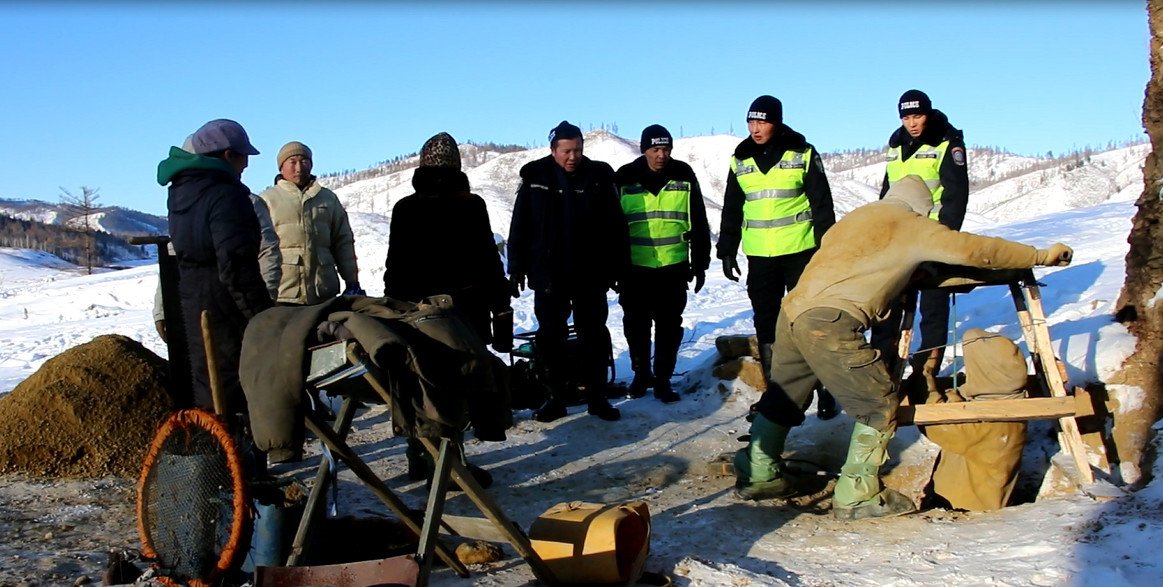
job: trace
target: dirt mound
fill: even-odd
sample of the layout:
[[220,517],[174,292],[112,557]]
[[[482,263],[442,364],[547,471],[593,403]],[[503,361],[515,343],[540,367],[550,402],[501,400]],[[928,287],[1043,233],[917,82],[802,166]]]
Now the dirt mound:
[[102,335],[89,342],[72,348],[49,360],[34,374],[0,399],[0,472],[15,472],[44,477],[96,477],[110,474],[133,478],[138,475],[146,448],[160,423],[171,411],[171,401],[165,389],[168,363],[136,341],[122,335]]

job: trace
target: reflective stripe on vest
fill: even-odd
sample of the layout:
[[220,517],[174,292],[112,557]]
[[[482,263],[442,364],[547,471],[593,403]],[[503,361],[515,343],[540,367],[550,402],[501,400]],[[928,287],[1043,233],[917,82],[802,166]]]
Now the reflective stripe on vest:
[[753,157],[742,160],[731,157],[731,168],[745,197],[743,208],[742,247],[745,255],[769,257],[791,254],[817,247],[809,201],[804,190],[804,179],[813,154],[810,148],[803,151],[786,151],[780,161],[766,173],[761,173]]
[[630,256],[632,265],[654,268],[685,262],[689,259],[689,245],[686,236],[691,227],[689,216],[691,186],[689,182],[673,180],[664,185],[658,194],[649,193],[640,183],[623,186],[620,190],[620,202],[629,228]]
[[940,168],[949,146],[949,141],[945,140],[936,146],[923,145],[907,160],[902,160],[901,147],[890,147],[886,156],[887,163],[886,171],[890,187],[907,175],[916,175],[923,179],[926,186],[931,192],[933,201],[933,208],[928,217],[934,219],[939,219],[943,189],[940,179]]

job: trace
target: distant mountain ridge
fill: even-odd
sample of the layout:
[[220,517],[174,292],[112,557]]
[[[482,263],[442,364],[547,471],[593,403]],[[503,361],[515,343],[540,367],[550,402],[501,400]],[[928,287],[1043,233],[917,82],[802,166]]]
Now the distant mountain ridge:
[[[132,236],[138,236],[164,234],[168,232],[168,218],[117,206],[100,207],[92,217],[98,229],[114,236],[125,238]],[[50,225],[64,225],[66,216],[65,204],[44,202],[37,200],[16,200],[0,199],[0,213],[17,219],[34,221]],[[77,223],[73,221],[72,225],[76,227]]]

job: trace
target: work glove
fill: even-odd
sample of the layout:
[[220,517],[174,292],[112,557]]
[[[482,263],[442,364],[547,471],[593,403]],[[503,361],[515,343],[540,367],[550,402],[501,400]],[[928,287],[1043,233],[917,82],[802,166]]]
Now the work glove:
[[165,320],[155,320],[155,328],[157,332],[159,337],[163,342],[167,342],[166,328],[166,324]]
[[738,282],[741,274],[736,258],[732,256],[722,259],[724,275],[730,280],[733,281]]
[[688,277],[688,283],[693,280],[694,282],[694,293],[698,293],[702,288],[705,282],[705,270],[696,270],[692,269]]
[[510,278],[511,295],[514,299],[520,297],[521,293],[526,287],[526,278],[524,274],[512,274]]
[[366,291],[361,288],[358,282],[348,285],[341,295],[346,296],[366,296]]
[[1037,265],[1046,266],[1067,266],[1072,262],[1073,250],[1067,245],[1060,243],[1056,243],[1045,249],[1037,249],[1036,260]]

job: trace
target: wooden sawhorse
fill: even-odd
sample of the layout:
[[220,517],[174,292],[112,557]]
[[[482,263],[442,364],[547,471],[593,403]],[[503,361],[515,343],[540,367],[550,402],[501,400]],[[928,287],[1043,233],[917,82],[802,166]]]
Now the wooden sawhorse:
[[[416,520],[408,508],[345,442],[360,402],[392,404],[390,393],[384,384],[390,377],[374,365],[356,341],[341,341],[312,350],[312,365],[307,378],[308,387],[323,390],[341,390],[342,403],[332,427],[311,410],[306,410],[306,426],[420,539],[416,559],[420,567],[417,585],[427,585],[434,557],[438,557],[461,577],[469,577],[469,571],[436,536],[441,528],[452,535],[508,542],[528,563],[537,579],[548,586],[557,584],[552,573],[533,549],[526,534],[506,516],[459,460],[453,447],[457,439],[419,439],[435,459],[436,467],[423,520]],[[331,474],[331,461],[325,455],[320,462],[287,563],[291,567],[303,560],[314,524],[322,514]],[[493,528],[475,521],[480,519],[445,515],[443,509],[450,479],[455,480]],[[371,393],[355,391],[361,386],[351,384],[358,376]]]
[[[1039,419],[1057,419],[1059,426],[1058,440],[1061,447],[1072,459],[1077,470],[1078,482],[1084,486],[1094,484],[1095,479],[1076,419],[1102,412],[1083,389],[1077,388],[1068,393],[1066,368],[1054,355],[1039,286],[1032,270],[986,270],[955,266],[939,266],[937,276],[921,283],[905,297],[899,338],[897,344],[898,357],[893,366],[893,379],[900,384],[909,355],[918,289],[946,289],[953,293],[965,293],[977,287],[998,285],[1008,287],[1033,364],[1039,396],[1010,400],[912,405],[904,404],[898,412],[898,424],[928,424],[989,421],[1017,421]],[[1101,450],[1099,468],[1110,473],[1105,451]]]

